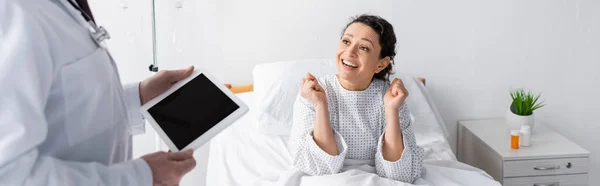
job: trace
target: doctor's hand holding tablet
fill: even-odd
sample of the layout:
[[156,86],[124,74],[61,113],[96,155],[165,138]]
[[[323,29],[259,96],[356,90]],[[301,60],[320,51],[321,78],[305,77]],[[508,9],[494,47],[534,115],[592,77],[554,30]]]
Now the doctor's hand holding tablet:
[[[179,182],[183,175],[191,170],[195,165],[193,158],[193,150],[201,146],[242,116],[248,111],[248,107],[221,83],[216,81],[213,77],[203,70],[194,70],[193,66],[186,69],[170,71],[162,71],[140,83],[140,90],[141,112],[144,117],[153,127],[170,149],[171,153],[159,152],[141,157],[152,167],[154,178],[165,177],[161,180],[178,182],[167,182],[163,185],[171,185]],[[183,174],[169,174],[161,168],[176,169]]]

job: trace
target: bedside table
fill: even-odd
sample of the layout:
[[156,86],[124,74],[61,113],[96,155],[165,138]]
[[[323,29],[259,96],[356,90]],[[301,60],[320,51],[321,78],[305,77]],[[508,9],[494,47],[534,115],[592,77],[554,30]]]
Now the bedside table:
[[494,178],[505,186],[587,186],[589,181],[588,175],[589,167],[589,152],[561,135],[541,125],[536,126],[531,138],[531,146],[514,149],[510,148],[510,130],[504,119],[491,119],[489,120],[477,120],[459,121],[458,132],[458,157],[459,161],[484,170]]

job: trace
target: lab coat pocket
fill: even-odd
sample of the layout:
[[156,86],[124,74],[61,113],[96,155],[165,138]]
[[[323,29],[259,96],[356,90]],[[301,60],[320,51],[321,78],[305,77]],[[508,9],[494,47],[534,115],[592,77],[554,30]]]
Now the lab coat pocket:
[[122,97],[122,88],[114,68],[111,63],[111,59],[106,50],[100,47],[93,53],[85,57],[64,66],[61,71],[62,83],[65,99],[66,118],[65,129],[67,132],[69,145],[73,146],[91,140],[102,140],[103,137],[112,135],[113,130],[118,130],[114,127],[125,126],[116,124],[124,122],[126,114]]

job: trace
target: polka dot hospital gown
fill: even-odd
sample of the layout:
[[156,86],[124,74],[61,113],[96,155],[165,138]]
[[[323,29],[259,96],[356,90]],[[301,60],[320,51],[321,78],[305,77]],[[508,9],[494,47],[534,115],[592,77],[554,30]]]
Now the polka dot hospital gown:
[[387,161],[383,158],[382,151],[383,136],[386,124],[384,114],[383,97],[389,86],[389,83],[375,79],[365,91],[351,91],[344,89],[339,83],[335,74],[318,78],[319,83],[325,90],[327,98],[330,122],[334,131],[334,135],[340,154],[335,156],[330,155],[321,149],[313,139],[312,133],[315,119],[315,108],[310,102],[299,95],[294,105],[293,125],[290,138],[289,145],[295,167],[310,175],[323,175],[339,173],[343,166],[344,159],[374,160],[377,174],[382,177],[409,183],[420,177],[424,150],[416,145],[415,139],[407,106],[403,105],[399,110],[399,119],[402,131],[404,144],[404,150],[400,159],[394,162]]

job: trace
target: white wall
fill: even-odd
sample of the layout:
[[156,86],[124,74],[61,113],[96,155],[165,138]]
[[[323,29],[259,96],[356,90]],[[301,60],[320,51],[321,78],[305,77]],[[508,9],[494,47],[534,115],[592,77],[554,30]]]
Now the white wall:
[[[542,93],[548,105],[537,112],[537,120],[555,129],[560,133],[592,152],[590,185],[600,185],[600,150],[598,134],[600,127],[595,116],[600,113],[600,77],[596,72],[600,67],[600,1],[588,0],[500,0],[492,1],[462,0],[450,1],[382,0],[378,1],[262,0],[247,1],[241,0],[161,0],[157,3],[159,18],[158,22],[159,60],[161,68],[177,68],[193,65],[209,70],[223,81],[237,84],[252,83],[251,69],[255,64],[274,61],[313,58],[332,58],[343,27],[351,16],[363,13],[374,13],[382,16],[394,25],[398,40],[396,67],[398,74],[420,76],[428,79],[428,86],[451,133],[451,145],[456,148],[456,120],[493,117],[503,117],[509,102],[508,91],[512,88],[525,88]],[[135,14],[116,19],[120,14],[105,15],[104,24],[123,33],[133,29],[134,34],[114,35],[110,46],[117,59],[125,80],[137,80],[148,75],[144,70],[151,61],[151,54],[148,49],[149,11],[143,10],[149,6],[149,0],[135,0],[128,3],[141,5]],[[111,9],[102,5],[118,6],[119,0],[109,0],[101,3],[92,3],[93,9]],[[130,37],[140,37],[137,43],[126,45]],[[180,3],[182,8],[175,8]]]

